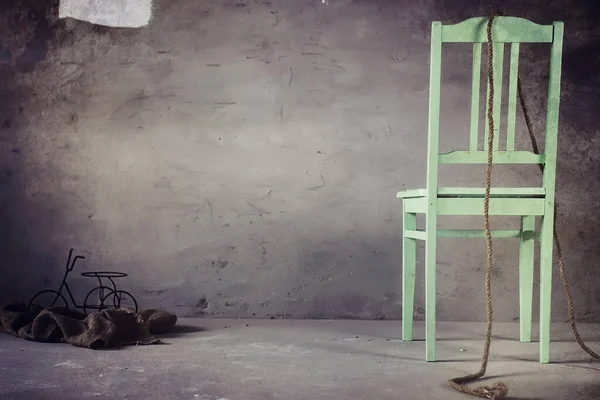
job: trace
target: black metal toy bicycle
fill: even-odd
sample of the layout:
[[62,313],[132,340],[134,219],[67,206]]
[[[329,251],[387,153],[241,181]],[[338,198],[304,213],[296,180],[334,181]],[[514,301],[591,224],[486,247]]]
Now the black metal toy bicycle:
[[[28,306],[30,311],[39,311],[46,308],[56,306],[68,307],[68,303],[62,292],[64,288],[74,307],[82,309],[87,314],[89,310],[97,310],[99,311],[112,306],[116,308],[132,307],[137,313],[138,309],[137,300],[127,291],[117,289],[116,285],[112,278],[122,278],[128,275],[121,272],[103,271],[85,272],[81,273],[82,276],[95,278],[100,282],[98,286],[90,290],[87,294],[82,305],[77,304],[67,282],[67,278],[69,274],[73,270],[78,259],[85,259],[85,257],[80,255],[73,257],[73,248],[71,248],[68,257],[63,278],[60,286],[58,290],[43,290],[35,294],[30,301]],[[108,280],[111,284],[112,288],[103,284],[103,278]],[[44,297],[54,298],[51,302],[44,301]]]

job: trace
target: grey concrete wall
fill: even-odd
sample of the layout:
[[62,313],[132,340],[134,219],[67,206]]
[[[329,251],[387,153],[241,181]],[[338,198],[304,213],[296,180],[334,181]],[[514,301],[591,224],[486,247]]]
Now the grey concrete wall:
[[[455,22],[502,7],[506,13],[545,23],[563,19],[566,25],[557,199],[562,203],[560,224],[579,317],[597,320],[600,315],[599,247],[597,243],[599,194],[597,121],[599,68],[598,10],[583,2],[576,8],[566,1],[555,1],[543,7],[534,2],[384,1],[317,0],[271,1],[156,1],[152,25],[138,30],[106,28],[72,20],[56,20],[57,2],[20,1],[2,4],[0,67],[0,205],[1,302],[26,299],[38,290],[58,285],[69,246],[87,257],[69,279],[79,301],[92,284],[78,274],[85,270],[118,270],[131,274],[118,284],[134,293],[143,308],[162,306],[183,316],[306,318],[399,318],[401,313],[401,210],[395,191],[424,185],[428,83],[429,26],[432,20]],[[439,242],[439,320],[484,320],[485,241],[449,239]],[[444,50],[442,121],[444,148],[465,144],[468,118],[470,53],[463,45]],[[499,321],[518,318],[517,241],[495,241],[496,268],[494,284],[495,316]],[[522,72],[537,131],[541,135],[548,49],[525,45]],[[494,184],[539,184],[537,167],[496,170]],[[483,184],[484,166],[442,173],[445,185]],[[565,300],[556,274],[553,318],[565,319]],[[419,271],[415,314],[423,314],[423,274]],[[465,227],[481,227],[482,218],[441,220],[441,224],[462,222]],[[517,226],[517,219],[493,220],[494,227]],[[518,145],[528,146],[521,121]]]

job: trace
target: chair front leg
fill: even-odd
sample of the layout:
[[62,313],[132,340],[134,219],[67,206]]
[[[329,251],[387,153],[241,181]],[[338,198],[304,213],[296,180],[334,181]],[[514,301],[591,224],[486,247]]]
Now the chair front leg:
[[535,216],[523,216],[521,219],[521,229],[519,259],[519,294],[520,316],[520,338],[521,342],[531,342],[531,336],[532,311],[533,291],[534,263],[535,234]]
[[[410,213],[403,211],[403,231],[402,239],[403,243],[402,256],[402,338],[406,341],[411,341],[413,337],[413,315],[415,288],[416,256],[416,239],[406,237],[406,230],[416,230],[416,214]],[[403,207],[404,211],[407,208]]]

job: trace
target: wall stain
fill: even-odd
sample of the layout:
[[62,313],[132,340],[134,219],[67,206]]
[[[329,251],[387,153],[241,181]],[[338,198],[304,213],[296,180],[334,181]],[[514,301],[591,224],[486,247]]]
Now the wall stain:
[[[141,70],[133,84],[108,100],[108,124],[148,145],[149,130],[125,129],[121,123],[142,112],[149,114],[178,104],[171,100],[184,90],[176,79],[178,73],[198,74],[184,69],[188,60],[215,67],[209,69],[225,81],[236,53],[225,53],[214,31],[198,29],[198,18],[207,18],[201,7],[187,9],[162,2],[157,9],[154,27],[132,30],[96,26],[79,21],[58,21],[56,15],[58,0],[19,0],[0,2],[0,10],[11,31],[0,30],[6,41],[0,49],[0,220],[1,299],[25,296],[55,282],[62,268],[64,241],[92,239],[96,223],[105,224],[97,237],[98,251],[112,254],[114,244],[105,239],[115,223],[103,221],[102,211],[83,208],[78,197],[94,183],[61,158],[64,141],[72,145],[74,157],[77,145],[90,146],[89,135],[97,135],[96,150],[107,140],[118,140],[111,131],[73,132],[73,125],[85,126],[89,122],[85,100],[100,97],[92,81],[101,81],[108,72]],[[197,223],[189,241],[204,242],[194,254],[194,265],[206,260],[194,273],[199,276],[193,284],[178,291],[188,300],[189,316],[223,315],[236,316],[248,311],[248,316],[389,319],[400,317],[400,241],[381,220],[355,227],[352,220],[375,208],[370,204],[390,194],[381,190],[368,196],[350,185],[351,196],[340,190],[340,179],[326,163],[333,161],[356,179],[373,166],[361,163],[373,149],[365,143],[360,153],[350,153],[342,146],[319,154],[324,172],[311,183],[321,199],[312,202],[304,197],[306,186],[299,182],[300,197],[287,197],[286,216],[270,204],[254,204],[253,196],[271,186],[283,199],[287,184],[267,177],[260,183],[245,182],[240,202],[245,209],[239,223],[229,220],[203,231]],[[458,7],[446,0],[415,7],[404,0],[386,3],[384,12],[370,14],[384,25],[405,31],[377,54],[383,61],[422,71],[429,47],[428,38],[431,20],[456,21],[476,15],[487,15],[498,5],[508,14],[526,17],[541,24],[563,19],[566,23],[561,114],[560,176],[562,193],[578,193],[577,205],[565,206],[564,231],[572,240],[579,235],[587,242],[572,250],[574,282],[586,283],[577,301],[591,318],[598,318],[599,290],[595,290],[598,272],[579,266],[577,261],[600,258],[600,252],[592,245],[600,226],[595,211],[600,190],[598,152],[594,152],[597,127],[594,117],[600,104],[598,6],[589,0],[574,8],[570,2],[553,0],[543,9],[517,0],[466,3]],[[238,42],[240,65],[246,55],[268,62],[271,58],[291,64],[263,67],[289,92],[321,83],[306,74],[315,67],[355,72],[352,56],[339,55],[344,64],[311,65],[328,51],[315,31],[328,28],[310,28],[305,20],[281,10],[272,15],[297,35],[297,50],[287,52],[271,31],[271,24]],[[201,180],[206,176],[191,175],[190,180],[204,189],[192,200],[196,215],[212,214],[211,198],[216,218],[231,212],[232,204],[223,202],[241,191]],[[527,92],[537,114],[543,112],[544,73],[536,59],[546,60],[548,54],[523,48],[523,68]],[[230,103],[212,104],[214,89],[200,78],[185,82],[205,96],[212,111],[242,113],[249,103],[241,97]],[[448,274],[439,286],[461,289],[448,299],[453,305],[472,288],[462,288],[460,280],[474,274],[447,264]],[[284,114],[283,103],[293,108],[314,107],[320,99],[310,99],[304,105],[280,94],[274,106],[281,122],[298,118],[294,123],[305,123],[294,114]],[[408,134],[403,126],[404,111],[378,111],[377,119],[390,115],[398,121],[378,121],[382,126],[395,126],[390,138]],[[130,257],[140,265],[139,282],[143,287],[145,275],[161,274],[160,265]],[[355,52],[357,63],[363,50],[330,30],[329,43],[344,43],[341,50]],[[428,77],[394,78],[394,82],[426,91]],[[43,157],[49,150],[39,149],[39,140],[65,132],[46,161]],[[348,210],[321,204],[330,188],[337,198],[346,196]],[[104,56],[115,64],[115,71],[96,71],[87,64]],[[356,5],[382,7],[381,1],[350,2],[337,18],[346,19]],[[447,69],[448,84],[464,87],[464,76]],[[337,87],[322,85],[317,94],[348,95]],[[47,90],[62,88],[58,105],[48,93],[40,93],[39,86]],[[214,40],[214,54],[200,55],[206,40]],[[424,312],[418,289],[414,314],[420,319]],[[512,306],[501,302],[500,312],[514,318]],[[210,308],[197,287],[209,287]],[[373,85],[381,85],[384,73],[372,73]],[[138,245],[135,227],[127,226],[130,240]],[[147,179],[149,187],[165,173],[161,170]],[[255,5],[244,2],[237,15],[251,11]],[[450,319],[461,312],[448,308],[442,317]],[[160,134],[174,135],[164,142],[171,146],[176,133],[167,129]],[[261,269],[260,280],[248,273],[228,274]],[[412,93],[397,93],[398,99],[424,96]],[[33,276],[32,284],[24,283],[22,271]],[[169,189],[171,183],[159,179],[156,186]],[[170,236],[161,226],[156,226],[157,236]],[[153,218],[154,208],[137,218]],[[170,258],[167,245],[157,253]],[[190,260],[176,260],[172,264],[190,265]],[[390,49],[407,49],[391,57]],[[367,74],[371,62],[360,61]],[[394,186],[394,177],[379,175]],[[290,179],[287,171],[281,171],[281,180]],[[170,161],[181,157],[174,148]],[[226,130],[216,133],[228,142]],[[43,112],[53,115],[42,121],[39,117]],[[210,169],[219,163],[203,160]],[[350,127],[351,121],[339,126],[340,131]],[[255,62],[245,62],[258,74]],[[222,83],[218,90],[235,89]],[[385,220],[399,226],[397,217]],[[174,196],[172,211],[181,199]],[[169,289],[158,288],[157,294],[165,294]],[[222,17],[233,11],[221,8]],[[164,287],[173,287],[173,281],[165,281]],[[254,234],[262,231],[260,243]],[[205,126],[193,126],[200,133]],[[353,235],[345,234],[352,225]]]

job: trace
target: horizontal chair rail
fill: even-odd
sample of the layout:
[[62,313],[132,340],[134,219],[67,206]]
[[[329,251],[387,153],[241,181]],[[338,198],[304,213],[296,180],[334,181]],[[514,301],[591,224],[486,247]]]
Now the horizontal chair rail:
[[[541,198],[545,196],[546,190],[542,187],[525,187],[521,188],[491,188],[490,195],[495,198],[504,197],[528,197]],[[469,187],[439,187],[437,191],[438,197],[482,197],[485,193],[485,188]],[[424,197],[428,194],[426,189],[415,189],[411,190],[401,191],[397,193],[397,198],[405,198]]]
[[[544,153],[539,155],[529,151],[493,151],[493,164],[545,164],[546,161]],[[481,151],[453,151],[451,152],[438,154],[438,162],[441,164],[487,164],[487,152]]]
[[[485,230],[463,230],[437,229],[437,236],[443,238],[485,238]],[[521,231],[517,229],[510,229],[508,230],[491,230],[491,234],[493,238],[521,238]],[[405,237],[420,240],[426,240],[426,232],[422,230],[405,230]],[[534,231],[524,231],[523,234],[526,239],[539,239],[539,233]]]
[[[537,198],[518,199],[516,198],[491,198],[489,204],[489,215],[518,216],[530,215],[540,216],[545,214],[545,199]],[[475,198],[438,198],[437,215],[483,215],[484,209],[484,203],[483,199]]]
[[[509,43],[552,43],[554,31],[552,25],[540,25],[525,19],[518,17],[499,17],[494,23],[492,30],[492,39],[494,42]],[[488,17],[475,17],[456,24],[441,25],[441,41],[444,43],[483,43],[487,42],[487,27]]]
[[[542,198],[491,198],[489,205],[489,215],[500,216],[541,216],[545,214],[546,199]],[[484,202],[482,198],[442,198],[437,198],[437,215],[451,215],[458,216],[483,215],[484,209]],[[426,197],[419,197],[415,198],[407,198],[403,200],[407,213],[420,214],[427,213],[427,204]]]
[[405,236],[408,238],[410,238],[418,240],[426,240],[426,238],[427,236],[425,231],[419,230],[406,230],[405,232]]
[[[490,191],[490,195],[494,198],[513,197],[541,198],[545,196],[545,188],[492,188]],[[438,197],[481,197],[485,195],[485,188],[464,188],[442,187],[438,189]]]
[[[437,237],[448,238],[485,238],[485,230],[460,230],[442,229],[438,229]],[[509,229],[507,230],[491,230],[492,238],[520,238],[522,233],[519,229]],[[523,236],[527,239],[539,239],[539,233],[534,231],[524,231]]]

